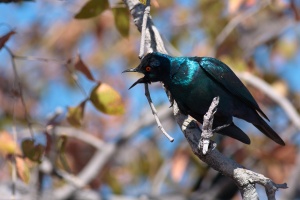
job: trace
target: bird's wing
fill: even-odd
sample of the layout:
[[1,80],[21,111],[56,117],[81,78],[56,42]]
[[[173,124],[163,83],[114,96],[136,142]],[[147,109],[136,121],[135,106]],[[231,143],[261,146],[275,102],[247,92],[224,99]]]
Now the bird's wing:
[[248,90],[240,80],[228,66],[222,62],[214,58],[206,57],[195,57],[199,64],[202,69],[212,78],[225,88],[232,94],[244,102],[249,106],[253,108],[259,112],[265,119],[269,120],[268,118],[259,107],[257,103],[251,94]]

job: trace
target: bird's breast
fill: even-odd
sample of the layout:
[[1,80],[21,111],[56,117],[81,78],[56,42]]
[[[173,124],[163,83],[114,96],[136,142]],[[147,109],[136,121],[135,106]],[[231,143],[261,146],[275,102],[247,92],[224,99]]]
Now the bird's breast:
[[219,112],[222,112],[222,115],[231,115],[232,99],[224,89],[213,80],[199,67],[197,69],[189,70],[181,70],[181,73],[177,73],[170,82],[166,84],[167,88],[170,92],[172,96],[178,104],[181,110],[186,113],[189,114],[198,120],[202,120],[203,116],[207,111],[214,97],[220,96],[220,103],[218,108]]

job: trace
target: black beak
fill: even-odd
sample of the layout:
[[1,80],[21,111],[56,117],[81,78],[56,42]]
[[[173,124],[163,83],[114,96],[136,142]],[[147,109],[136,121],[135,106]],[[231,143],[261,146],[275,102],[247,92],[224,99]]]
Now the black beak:
[[137,69],[138,68],[131,68],[133,69],[128,69],[122,72],[122,73],[131,72],[138,72]]
[[144,77],[137,80],[137,81],[132,84],[132,87],[131,85],[129,89],[133,88],[135,85],[142,83],[149,83],[149,81]]
[[[150,80],[149,82],[145,76],[144,77],[139,79],[135,82],[133,84],[129,89],[133,88],[134,86],[140,83],[150,83]],[[128,69],[122,72],[122,73],[131,72],[139,72],[138,68],[139,68],[139,66],[135,68],[129,69]]]

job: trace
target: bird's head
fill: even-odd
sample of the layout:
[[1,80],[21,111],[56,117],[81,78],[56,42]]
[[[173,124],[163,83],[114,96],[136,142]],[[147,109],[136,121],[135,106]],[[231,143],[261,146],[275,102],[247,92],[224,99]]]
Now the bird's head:
[[130,69],[123,71],[123,73],[126,72],[136,72],[144,74],[145,76],[137,80],[129,89],[140,83],[149,83],[153,82],[162,81],[167,72],[168,71],[166,66],[170,66],[170,62],[169,57],[170,56],[156,52],[155,52],[147,54],[143,59],[142,59],[140,64],[138,67]]

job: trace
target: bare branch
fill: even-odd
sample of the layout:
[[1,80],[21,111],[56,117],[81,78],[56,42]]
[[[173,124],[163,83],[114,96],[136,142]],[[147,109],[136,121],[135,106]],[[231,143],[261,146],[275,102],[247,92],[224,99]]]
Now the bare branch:
[[288,100],[277,92],[271,86],[261,79],[247,72],[242,72],[244,73],[239,73],[238,76],[240,78],[246,82],[262,91],[270,98],[274,101],[281,106],[281,107],[285,112],[291,121],[298,130],[300,130],[300,117],[298,113],[294,107],[290,102],[289,100]]
[[140,50],[139,54],[139,58],[142,59],[144,55],[145,45],[145,39],[147,23],[150,12],[150,0],[147,0],[146,2],[146,6],[144,12],[142,26],[141,37]]
[[[140,47],[139,58],[141,59],[144,57],[145,53],[145,46],[146,30],[149,30],[148,21],[149,16],[150,12],[150,0],[147,0],[146,2],[146,6],[144,10],[142,25],[141,32],[141,40]],[[162,132],[170,141],[171,142],[175,141],[174,140],[165,130],[162,125],[157,115],[157,112],[153,103],[149,92],[148,83],[145,83],[145,96],[146,96],[151,109],[158,126],[158,127]]]
[[173,142],[174,140],[174,138],[173,138],[166,132],[161,123],[157,115],[157,112],[155,107],[152,101],[149,91],[148,85],[147,83],[143,84],[145,85],[145,96],[146,96],[153,114],[154,116],[159,129],[160,129],[165,136],[171,141],[169,142]]
[[[177,104],[178,103],[174,102],[173,109],[174,115],[176,120],[184,134],[191,147],[193,151],[201,160],[205,162],[211,167],[223,174],[233,179],[240,190],[242,195],[243,199],[258,199],[258,195],[255,188],[255,184],[257,183],[265,186],[268,199],[275,199],[275,193],[278,188],[286,188],[286,184],[278,185],[262,175],[243,168],[243,167],[232,160],[223,156],[217,149],[210,151],[205,155],[198,146],[199,142],[201,138],[201,132],[195,120],[189,116],[183,115],[178,108]],[[141,4],[136,0],[123,0],[129,8],[134,19],[134,21],[139,30],[141,30],[141,22],[142,11],[145,6]],[[162,53],[166,53],[164,46],[162,49],[163,44],[160,36],[157,31],[147,32],[152,34],[149,38],[153,38],[155,40],[145,40],[146,44],[144,45],[147,47],[151,46],[150,50],[154,51],[158,51]],[[147,24],[151,24],[151,29],[155,28],[150,19]],[[155,46],[156,44],[159,44],[159,47]],[[162,50],[157,50],[160,48]],[[156,41],[160,41],[159,43]]]

